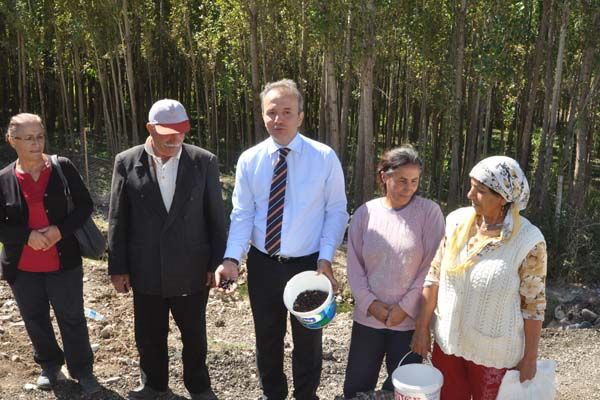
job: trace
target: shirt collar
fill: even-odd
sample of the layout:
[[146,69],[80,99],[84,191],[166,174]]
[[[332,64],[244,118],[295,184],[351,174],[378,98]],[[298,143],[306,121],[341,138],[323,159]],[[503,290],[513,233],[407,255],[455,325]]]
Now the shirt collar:
[[[144,144],[144,148],[146,152],[154,158],[156,159],[160,159],[162,163],[162,159],[161,159],[155,155],[153,148],[151,144],[151,136],[148,136]],[[173,157],[172,158],[179,160],[181,156],[183,145],[183,143],[177,154]]]
[[273,155],[273,153],[277,153],[279,149],[285,147],[289,148],[293,152],[301,154],[302,152],[304,141],[304,136],[298,132],[294,138],[287,146],[283,146],[275,142],[272,137],[269,137],[267,144],[268,155]]

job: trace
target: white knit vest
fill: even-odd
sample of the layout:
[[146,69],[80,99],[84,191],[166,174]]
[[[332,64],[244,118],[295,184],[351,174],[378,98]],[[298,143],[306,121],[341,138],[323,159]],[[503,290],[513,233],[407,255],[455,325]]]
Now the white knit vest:
[[[487,254],[476,264],[461,275],[449,275],[445,271],[441,271],[438,299],[435,315],[434,332],[436,342],[446,354],[453,354],[487,367],[502,368],[514,368],[524,355],[524,323],[521,311],[519,288],[520,284],[519,267],[527,255],[536,244],[545,241],[542,233],[525,218],[521,216],[521,226],[517,235],[492,252]],[[450,237],[457,226],[468,218],[471,208],[461,208],[448,215],[446,222],[446,237]],[[466,244],[458,258],[461,262],[466,256]]]

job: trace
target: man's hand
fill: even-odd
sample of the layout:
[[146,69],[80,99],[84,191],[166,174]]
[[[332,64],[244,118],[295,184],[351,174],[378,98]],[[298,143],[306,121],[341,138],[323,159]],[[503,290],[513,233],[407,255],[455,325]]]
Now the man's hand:
[[47,249],[53,246],[59,241],[63,238],[60,231],[57,226],[53,225],[52,225],[37,231],[43,234],[48,240],[49,244],[46,249]]
[[[224,260],[221,265],[219,265],[215,271],[214,276],[214,287],[216,287],[218,291],[227,293],[231,293],[235,291],[237,287],[238,272],[238,268],[237,264],[230,260]],[[227,281],[227,279],[234,282],[227,288],[221,287],[222,282]]]
[[34,230],[33,229],[30,233],[27,244],[28,245],[35,250],[46,250],[50,245],[50,241],[44,234]]
[[334,294],[338,293],[339,286],[337,281],[334,276],[331,263],[327,260],[323,259],[319,259],[317,263],[317,274],[324,274],[330,281],[332,285],[332,289]]
[[388,328],[395,326],[399,324],[406,318],[407,314],[398,304],[393,304],[389,309],[389,314],[385,323]]
[[528,357],[526,354],[517,365],[516,368],[520,373],[520,381],[521,383],[525,381],[533,379],[535,377],[537,370],[537,361],[535,357]]
[[130,278],[129,274],[121,274],[117,275],[111,275],[111,281],[113,285],[118,293],[127,293],[131,287],[130,282]]
[[389,314],[389,305],[378,300],[374,300],[370,305],[368,309],[368,313],[381,322],[385,324],[388,318]]

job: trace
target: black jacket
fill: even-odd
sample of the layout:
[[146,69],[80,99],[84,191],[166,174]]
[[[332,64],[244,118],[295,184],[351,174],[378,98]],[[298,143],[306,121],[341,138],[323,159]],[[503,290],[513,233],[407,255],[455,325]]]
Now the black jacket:
[[[44,196],[44,202],[50,225],[56,225],[61,233],[62,239],[56,244],[59,256],[61,269],[71,269],[82,265],[79,246],[73,234],[75,230],[82,226],[93,210],[93,203],[89,193],[74,165],[66,158],[59,156],[58,160],[69,185],[75,208],[71,214],[67,216],[67,203],[62,183],[57,172],[53,168]],[[0,258],[0,263],[2,270],[2,278],[12,284],[17,277],[18,271],[18,265],[24,246],[27,242],[31,231],[28,226],[28,207],[20,189],[15,173],[15,161],[0,171],[0,242],[4,243]]]
[[217,160],[214,155],[198,147],[184,144],[179,162],[174,198],[169,213],[165,208],[155,174],[143,145],[136,146],[117,155],[113,172],[109,216],[109,258],[108,269],[110,275],[129,274],[133,288],[138,293],[168,297],[197,293],[206,289],[206,274],[215,270],[222,260],[226,241],[224,209]]

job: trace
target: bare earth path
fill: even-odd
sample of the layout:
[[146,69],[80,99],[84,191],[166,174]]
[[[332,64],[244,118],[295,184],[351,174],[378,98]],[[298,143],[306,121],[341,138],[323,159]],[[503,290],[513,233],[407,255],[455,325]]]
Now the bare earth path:
[[[138,377],[137,354],[134,343],[132,304],[131,295],[117,296],[108,283],[105,263],[95,262],[86,264],[85,293],[85,305],[105,315],[105,321],[89,321],[91,341],[95,346],[95,372],[106,390],[94,398],[101,399],[125,399],[127,391],[136,385]],[[211,296],[208,309],[209,363],[214,388],[221,399],[255,399],[259,395],[254,358],[254,332],[248,301],[242,293],[233,297]],[[34,388],[24,389],[26,383],[34,384],[39,371],[33,360],[27,336],[8,287],[5,283],[0,283],[0,399],[81,399],[79,388],[72,380],[62,383],[52,392],[43,392]],[[541,344],[541,357],[558,360],[557,383],[559,400],[587,400],[600,399],[600,331],[591,329],[561,331],[545,329]],[[319,394],[322,399],[333,399],[341,394],[351,326],[350,313],[339,313],[331,324],[324,330],[324,358],[322,378]],[[189,398],[182,384],[181,348],[178,329],[172,324],[169,345],[171,364],[171,387],[182,398]],[[288,335],[286,346],[286,366],[289,377],[291,346]],[[343,275],[343,268],[338,265],[338,275]]]

